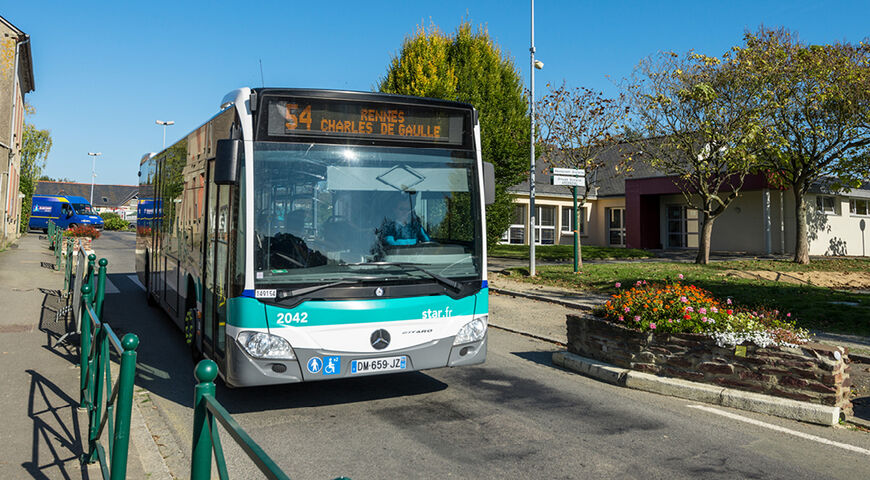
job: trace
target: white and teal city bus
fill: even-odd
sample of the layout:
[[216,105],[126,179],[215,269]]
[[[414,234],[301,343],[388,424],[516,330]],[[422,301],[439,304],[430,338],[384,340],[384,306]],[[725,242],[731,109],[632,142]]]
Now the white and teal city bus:
[[145,155],[141,161],[137,243],[137,271],[150,304],[159,304],[185,333],[194,353],[215,360],[226,383],[233,387],[319,380],[483,363],[486,355],[488,306],[484,206],[492,195],[492,166],[481,161],[479,122],[471,105],[439,100],[359,92],[293,89],[245,88],[228,93],[215,117],[160,153]]

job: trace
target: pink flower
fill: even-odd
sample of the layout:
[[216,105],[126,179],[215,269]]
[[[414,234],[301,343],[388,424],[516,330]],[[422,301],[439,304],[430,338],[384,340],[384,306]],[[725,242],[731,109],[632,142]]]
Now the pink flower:
[[707,309],[703,307],[702,306],[699,310],[699,313],[703,315],[707,313]]
[[680,299],[681,302],[684,303],[688,303],[688,301],[687,297],[683,296]]
[[630,309],[627,305],[626,307],[623,308],[625,309],[623,309],[625,313],[627,313],[631,310]]
[[733,304],[732,303],[732,301],[729,297],[726,302],[729,305]]
[[642,285],[646,285],[647,283],[647,282],[645,279],[642,283],[644,284]]
[[679,274],[678,277],[681,281],[682,280],[684,279],[684,275],[683,274]]
[[694,310],[692,306],[689,306],[685,308],[685,311],[690,313],[694,312]]
[[787,313],[786,316],[787,317],[791,318],[789,317],[791,317],[791,313]]
[[616,282],[615,285],[616,288],[620,288],[621,287],[621,283],[620,282]]
[[706,323],[708,319],[706,318],[708,317],[702,317],[701,320],[702,322]]
[[673,323],[673,319],[668,319],[668,323],[670,324]]
[[654,323],[650,323],[650,329],[656,329],[656,324]]
[[636,286],[641,286],[642,284],[642,283],[639,279],[636,283]]
[[619,317],[619,321],[622,322],[624,321],[624,317],[620,315]]
[[711,307],[710,311],[713,313],[718,313],[718,308],[714,306],[712,307]]
[[639,316],[635,316],[634,319],[636,322],[640,322],[641,321],[641,317]]

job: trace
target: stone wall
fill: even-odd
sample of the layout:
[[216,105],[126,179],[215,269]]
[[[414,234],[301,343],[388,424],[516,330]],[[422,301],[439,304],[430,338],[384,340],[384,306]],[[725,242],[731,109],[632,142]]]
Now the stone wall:
[[840,407],[843,412],[851,414],[848,349],[815,343],[808,343],[797,348],[781,347],[762,348],[752,344],[746,345],[745,354],[742,348],[721,348],[709,337],[699,334],[656,334],[652,332],[644,333],[588,315],[567,315],[567,336],[569,352],[618,366],[662,376],[674,377],[736,389],[773,395],[818,404]]

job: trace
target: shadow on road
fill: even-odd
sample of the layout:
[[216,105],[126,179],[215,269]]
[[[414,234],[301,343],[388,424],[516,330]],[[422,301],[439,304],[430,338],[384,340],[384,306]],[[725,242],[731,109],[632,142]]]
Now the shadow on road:
[[[25,371],[31,376],[28,410],[28,417],[33,419],[32,460],[21,465],[35,479],[57,478],[57,474],[66,479],[75,478],[89,478],[86,465],[80,465],[78,460],[83,453],[78,414],[76,410],[77,401],[70,397],[60,388],[38,372],[29,369]],[[73,468],[81,472],[69,472]]]

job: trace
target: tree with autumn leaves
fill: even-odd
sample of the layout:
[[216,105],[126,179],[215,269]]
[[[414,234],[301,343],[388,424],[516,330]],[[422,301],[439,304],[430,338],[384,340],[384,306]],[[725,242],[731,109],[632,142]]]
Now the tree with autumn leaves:
[[744,46],[734,48],[734,58],[748,81],[761,86],[760,99],[764,106],[764,153],[758,157],[759,168],[770,173],[774,180],[791,189],[795,199],[796,232],[794,262],[804,264],[809,263],[808,222],[805,196],[811,186],[820,179],[830,179],[832,190],[846,190],[868,181],[870,169],[870,46],[866,41],[855,44],[838,42],[828,45],[809,45],[800,41],[797,35],[784,29],[773,30],[762,28],[758,32],[745,34]]
[[792,190],[795,200],[796,235],[794,262],[809,263],[808,227],[806,195],[811,185],[822,178],[831,179],[834,190],[858,186],[866,180],[870,159],[870,47],[865,43],[854,44],[808,45],[786,30],[761,29],[745,35],[743,45],[735,47],[717,58],[691,52],[682,56],[669,52],[643,62],[627,87],[635,106],[635,129],[659,141],[644,141],[645,161],[662,171],[675,176],[688,205],[699,210],[702,217],[698,263],[707,263],[713,222],[739,194],[745,176],[750,173],[766,173],[774,182]]

